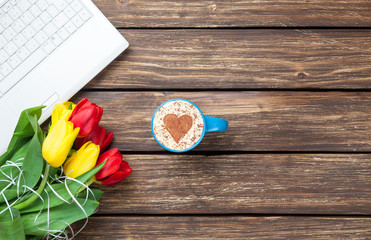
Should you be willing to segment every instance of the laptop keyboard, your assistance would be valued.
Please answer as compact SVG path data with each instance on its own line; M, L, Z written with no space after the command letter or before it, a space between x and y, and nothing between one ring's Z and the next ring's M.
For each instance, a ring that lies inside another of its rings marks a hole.
M79 0L0 0L0 98L5 94L34 68L39 64L60 45L80 28L92 17L90 13Z

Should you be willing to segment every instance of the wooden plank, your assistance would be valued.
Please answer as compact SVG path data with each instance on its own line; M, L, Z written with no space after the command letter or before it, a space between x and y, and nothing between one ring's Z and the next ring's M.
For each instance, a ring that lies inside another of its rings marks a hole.
M239 91L229 92L104 92L96 91L92 92L81 92L72 100L77 103L82 97L86 97L104 108L104 112L101 124L115 133L115 139L112 146L117 147L122 151L165 151L155 141L152 136L150 126L152 115L157 107L166 100L176 98L184 98L196 103L206 115L218 117L229 120L229 131L207 134L195 151L329 151L344 152L371 151L371 121L369 105L371 107L371 92L291 92L259 91L243 92Z
M104 214L215 214L255 213L278 214L371 214L371 154L274 154L202 155L130 155L124 154L124 159L128 161L133 170L132 174L120 184L112 187L93 185L105 191L101 201L99 213Z
M158 27L163 28L171 27L178 28L191 27L195 28L204 27L284 27L288 26L293 27L301 26L306 27L320 26L355 27L371 27L371 5L369 1L365 0L355 0L339 1L325 0L295 1L285 0L281 1L267 0L235 0L231 1L215 0L208 1L192 0L138 0L134 1L128 0L94 0L95 3L116 27L135 28L145 27L150 28Z
M75 239L181 239L327 239L368 239L371 233L371 218L345 218L323 217L251 217L229 216L205 217L201 216L155 216L151 217L141 216L124 216L120 217L91 217L87 226Z
M245 89L268 88L275 89L279 88L292 89L304 88L327 89L371 89L371 30L293 30L271 30L267 29L237 30L120 30L130 43L130 48L93 80L86 89L139 89Z

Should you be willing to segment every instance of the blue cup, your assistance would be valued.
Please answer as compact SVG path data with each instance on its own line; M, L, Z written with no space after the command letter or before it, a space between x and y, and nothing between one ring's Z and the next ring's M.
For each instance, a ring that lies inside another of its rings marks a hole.
M224 119L220 118L212 117L204 115L198 106L192 102L184 99L172 99L163 103L158 107L154 113L152 118L151 125L152 134L157 143L163 148L169 151L179 153L188 151L196 147L202 140L205 134L210 132L225 131L228 129L228 121ZM154 120L157 112L166 104L175 101L184 101L189 103L195 107L199 112L202 117L203 122L203 126L202 133L199 139L191 146L185 149L181 150L175 150L167 147L162 144L156 137L154 130Z

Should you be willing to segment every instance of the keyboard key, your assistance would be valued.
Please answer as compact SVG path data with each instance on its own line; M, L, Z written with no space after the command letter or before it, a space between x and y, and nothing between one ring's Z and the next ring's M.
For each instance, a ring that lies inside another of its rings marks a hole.
M44 28L45 24L40 18L36 18L31 24L31 25L34 29L37 32Z
M7 28L12 24L13 20L6 14L7 15L2 16L0 20L0 24L6 29Z
M69 5L64 11L64 13L65 13L67 17L71 19L76 13Z
M29 12L27 12L23 14L20 18L23 22L24 23L27 25L29 25L34 19L33 15Z
M58 33L58 34L61 38L63 40L67 39L70 35L66 29L64 28L60 28L62 29L59 29L57 33Z
M36 33L34 29L33 30L32 26L29 26L25 28L22 32L23 36L28 40L32 38Z
M30 53L26 47L27 46L23 46L23 47L19 49L16 53L17 55L21 60L22 61L26 59L26 58L30 56Z
M39 48L39 44L37 43L35 39L32 39L28 41L25 46L26 46L27 50L32 53L33 52L37 49Z
M12 7L11 3L9 2L8 2L4 4L1 9L4 13L8 12Z
M84 23L82 19L77 15L75 17L74 16L72 20L71 20L77 28L79 27Z
M71 5L72 8L77 12L78 12L83 8L79 1L75 0Z
M34 17L38 17L41 13L42 12L38 6L37 5L33 5L29 10L33 15Z
M56 7L52 5L53 6L48 7L47 11L52 18L53 18L59 14L59 12Z
M19 18L22 14L22 13L17 6L13 6L13 8L8 12L10 13L8 13L11 18L14 19L14 20Z
M23 46L27 41L25 37L21 34L18 34L18 35L14 37L13 41L17 46L19 48Z
M69 22L65 25L65 29L71 34L75 32L77 28L76 27L71 21Z
M48 4L45 0L39 0L37 3L38 7L43 11L48 8L49 5Z
M12 25L13 30L17 33L19 33L27 26L19 19L17 19Z
M5 30L2 35L9 41L10 41L15 37L16 33L12 28L9 28Z
M6 63L3 63L0 67L0 73L5 77L13 70L10 65L5 62Z
M60 28L65 25L68 21L69 20L66 15L63 12L61 13L55 18L53 20L54 25L59 29Z
M4 51L6 50L1 49L0 52L0 64L4 63L8 58L10 56Z
M30 8L31 6L31 4L26 0L19 0L18 4L17 5L20 10L20 11L24 12Z
M7 44L7 40L5 39L3 35L0 35L0 49L1 49Z
M41 31L37 33L34 38L40 45L44 43L48 38L48 36L42 31Z
M15 53L14 55L9 58L7 62L14 70L21 62L21 61Z
M90 19L91 15L87 10L84 9L79 12L79 16L81 17L83 21L88 21L86 20Z
M42 47L42 48L46 54L50 54L56 47L51 40L49 40L43 44Z
M10 2L13 6L20 0L10 0Z
M56 6L59 11L63 11L68 5L64 0L59 0L55 1L54 5Z
M60 38L58 34L56 34L49 39L52 41L55 46L59 46L63 41L62 42L61 36Z
M47 56L41 49L38 49L29 57L18 66L17 71L13 71L9 76L5 77L5 78L0 85L0 91L3 95L7 92L16 84L28 73L37 65Z
M40 16L40 17L45 24L48 24L52 19L52 18L47 12L43 12Z
M12 42L9 42L4 48L4 49L10 57L12 55L17 51L17 46Z
M57 30L57 29L51 21L50 23L46 25L44 29L43 29L46 34L50 37L50 36L54 35L54 34Z
M49 5L54 5L59 9L57 10L61 11L69 4L64 0L46 0Z

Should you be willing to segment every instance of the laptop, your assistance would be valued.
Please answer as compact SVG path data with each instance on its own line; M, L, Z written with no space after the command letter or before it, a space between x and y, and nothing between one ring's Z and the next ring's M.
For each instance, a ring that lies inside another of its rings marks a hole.
M68 100L114 59L128 47L128 43L124 38L90 0L0 0L0 154L6 151L21 111L27 108L42 105L46 105L40 120L40 123L46 120L51 114L54 105Z

